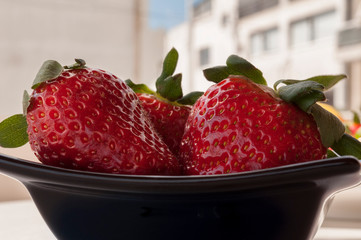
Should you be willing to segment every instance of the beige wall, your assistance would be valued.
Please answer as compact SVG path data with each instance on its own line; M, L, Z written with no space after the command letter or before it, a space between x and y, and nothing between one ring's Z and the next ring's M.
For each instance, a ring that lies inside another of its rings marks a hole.
M82 58L86 60L88 66L99 68L110 71L122 79L132 78L135 82L143 82L153 85L154 80L159 75L164 52L163 47L163 40L164 32L151 30L147 25L148 0L51 0L1 0L0 5L0 121L11 115L22 112L22 94L25 89L29 90L32 82L41 64L48 59L57 60L64 65L73 63L73 58ZM28 197L27 193L21 185L13 180L0 175L0 201ZM35 160L35 158L28 145L20 149L0 149L0 153Z

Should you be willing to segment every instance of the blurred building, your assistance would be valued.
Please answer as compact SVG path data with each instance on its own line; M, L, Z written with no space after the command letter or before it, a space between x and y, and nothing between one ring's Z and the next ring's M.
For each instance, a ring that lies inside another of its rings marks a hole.
M202 74L202 69L217 65L224 65L228 55L236 54L249 60L257 67L262 70L271 87L276 80L285 78L302 79L322 74L335 74L346 73L349 78L337 84L333 91L326 93L330 103L340 110L350 109L357 110L361 107L361 36L361 0L355 0L204 0L194 2L190 1L189 7L190 11L188 21L169 31L166 37L166 49L174 46L184 55L180 57L179 67L184 74L184 85L187 91L196 90L204 90L208 85Z
M224 65L228 55L236 54L247 59L262 71L270 86L278 79L304 79L317 75L346 73L349 78L337 84L333 91L326 93L330 103L340 110L361 110L361 0L209 0L200 0L195 2L189 1L190 12L188 21L170 30L166 36L165 49L175 46L181 54L179 61L178 70L184 73L183 82L186 91L204 90L210 85L203 76L202 69L218 65ZM333 239L345 239L345 237L338 237L339 229L345 229L344 236L350 231L361 228L361 208L359 203L361 199L361 187L337 195L333 202L323 226L332 228L336 234ZM319 236L315 239L330 239Z

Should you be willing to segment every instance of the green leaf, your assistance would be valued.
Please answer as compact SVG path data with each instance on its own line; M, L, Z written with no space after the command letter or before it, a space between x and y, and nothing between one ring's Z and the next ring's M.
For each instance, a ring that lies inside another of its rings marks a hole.
M267 83L264 77L262 72L249 62L247 60L236 55L233 55L229 56L226 62L230 74L235 75L242 75L250 79L256 83L260 84L267 85Z
M64 69L79 69L86 68L86 64L85 60L81 59L75 59L75 63L71 65L68 65L64 66Z
M161 83L157 83L156 88L157 86L157 93L164 98L165 98L170 101L175 101L181 98L182 98L183 94L181 85L182 75L183 74L175 74L177 75L166 77L168 78L164 79Z
M0 123L0 146L6 148L14 148L19 147L27 143L28 141L27 128L27 124L26 117L22 114L19 114L12 116L4 120Z
M340 156L331 149L329 147L327 150L327 158L331 158L338 157Z
M229 77L230 73L227 66L215 66L217 67L208 68L203 70L203 74L207 80L212 81L210 82L218 83L225 79Z
M318 101L325 100L326 98L323 92L324 86L316 82L312 81L300 81L295 83L281 87L277 90L280 98L287 102L291 102L297 105L303 110L307 112L312 105ZM277 88L277 81L275 85Z
M334 115L319 105L315 104L310 107L310 112L315 120L320 132L321 138L323 144L326 148L330 147L335 143L340 140L343 135L345 132L345 127L343 123Z
M337 153L337 154L342 156L347 155L351 155L359 159L361 159L361 145L360 141L354 138L348 134L343 134L342 137L331 146L331 149Z
M176 49L172 48L168 53L163 62L163 68L161 74L156 81L156 93L162 97L172 102L182 98L183 94L182 88L181 86L182 74L177 74L173 76L177 65L178 59L178 53Z
M291 84L286 84L286 86L283 86L278 89L277 88L279 81L277 81L274 86L275 89L278 93L284 100L289 102L296 98L309 93L310 91L315 90L323 91L325 87L321 84L313 81L300 81L294 82Z
M158 77L157 82L161 82L167 78L173 75L175 71L177 64L179 55L176 49L174 48L172 48L168 53L165 58L163 62L163 66L161 75Z
M283 84L287 85L291 85L302 82L316 82L320 84L324 87L324 90L328 90L341 80L347 77L345 76L347 75L319 75L321 76L317 76L302 80L287 79L283 80L278 80L274 85L274 89L276 90L278 85L282 83Z
M310 107L314 105L317 102L326 100L325 94L322 91L314 90L312 91L306 95L305 95L298 99L295 99L294 102L296 105L304 111L309 113Z
M30 104L30 97L29 93L25 90L23 94L23 113L26 117L27 111L27 109Z
M194 103L199 99L197 98L201 97L204 93L205 92L195 91L193 92L192 92L184 96L179 100L177 102L184 105L194 105Z
M312 81L317 82L323 85L326 91L332 87L341 80L347 78L347 76L343 74L341 75L322 75L309 78L303 81Z
M36 89L41 83L57 78L62 72L63 71L63 67L56 61L52 60L48 60L44 62L36 76L34 80L32 85L32 89Z
M155 92L148 88L148 86L144 84L137 84L133 83L130 79L126 79L128 80L125 80L125 82L135 93L139 93L154 94Z

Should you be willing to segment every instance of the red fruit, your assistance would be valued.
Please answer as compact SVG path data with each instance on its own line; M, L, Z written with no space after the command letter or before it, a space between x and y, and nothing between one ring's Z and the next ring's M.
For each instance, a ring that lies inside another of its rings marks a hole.
M137 94L144 108L151 120L156 130L175 156L178 157L179 153L180 142L184 132L185 124L193 104L199 96L203 94L203 92L191 92L184 96L183 95L183 91L181 86L182 74L180 73L173 75L175 71L178 60L178 51L173 47L168 53L164 59L162 72L155 82L156 87L156 91L153 91L144 84L135 84L129 78L126 82Z
M102 70L83 68L63 71L56 79L42 83L33 92L27 112L28 132L30 144L40 161L46 164L68 168L98 172L130 174L161 174L172 175L179 174L178 162L155 131L148 118L144 115L144 111L135 93L123 82L115 76Z
M255 83L244 77L230 77L210 87L206 92L195 104L188 119L181 145L181 157L183 161L185 173L189 175L200 175L230 173L260 169L274 167L282 165L325 158L327 150L322 144L319 131L313 117L292 104L286 102L275 96L272 89Z
M184 105L178 104L174 102L170 102L166 100L162 100L154 95L141 93L137 94L142 103L143 107L148 114L152 123L154 124L155 129L172 152L177 156L179 152L180 143L184 132L184 127L192 107L188 105Z

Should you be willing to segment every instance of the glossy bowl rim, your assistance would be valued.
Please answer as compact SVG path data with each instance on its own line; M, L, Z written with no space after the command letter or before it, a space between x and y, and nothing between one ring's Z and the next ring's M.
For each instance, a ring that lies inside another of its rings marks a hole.
M224 192L237 190L244 190L283 184L288 184L298 182L311 182L316 179L334 177L338 175L344 175L351 174L353 178L360 177L360 161L351 156L338 157L299 163L266 169L236 173L213 175L171 176L149 175L133 175L101 173L68 169L46 165L39 163L6 155L0 154L0 173L10 176L26 184L42 184L66 188L67 187L90 189L102 191L119 191L137 193L197 193Z

